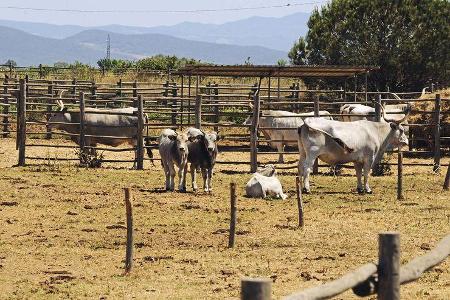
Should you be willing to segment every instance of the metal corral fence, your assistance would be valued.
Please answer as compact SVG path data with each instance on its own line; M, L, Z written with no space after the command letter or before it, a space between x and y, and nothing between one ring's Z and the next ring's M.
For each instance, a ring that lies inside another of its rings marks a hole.
M446 236L437 244L435 248L424 255L416 257L406 264L400 267L400 234L393 232L388 232L379 234L379 259L377 264L373 263L369 263L365 264L337 279L319 286L295 292L283 298L287 300L306 300L329 299L339 295L350 289L358 296L362 297L377 294L377 299L384 300L396 300L400 299L400 285L418 280L424 272L446 260L450 253L450 235ZM256 299L263 300L267 300L271 299L271 288L272 280L267 278L243 278L241 285L241 299L246 300L251 300Z
M221 151L245 152L250 154L249 160L217 161L224 164L251 164L251 171L255 170L261 156L299 153L291 149L275 151L268 149L265 143L296 143L296 140L275 140L262 134L262 131L297 130L296 128L284 128L277 126L261 126L260 121L266 115L268 110L285 110L293 112L311 112L315 116L320 116L320 110L327 110L333 118L338 119L344 116L338 111L343 104L361 104L375 107L375 118L381 119L381 111L375 103L393 104L402 103L432 103L433 109L425 110L413 109L412 114L429 115L426 123L408 123L410 145L405 154L431 156L435 159L433 163L414 163L414 165L432 166L436 171L440 166L440 159L449 143L450 137L446 136L450 130L448 122L441 123L442 117L449 114L448 110L442 111L442 103L450 100L436 95L435 99L423 99L414 97L422 93L401 94L402 100L388 92L348 91L340 89L334 90L308 90L295 81L285 86L278 84L274 86L249 83L245 84L211 82L201 78L188 78L188 83L182 76L178 82L168 81L157 83L120 81L115 84L106 84L89 81L69 80L52 80L30 79L26 77L19 84L18 80L5 78L1 86L2 91L1 136L6 137L17 130L17 147L20 151L20 163L24 164L26 159L47 160L52 158L25 156L26 147L78 148L83 152L86 146L59 145L35 142L44 139L50 139L54 136L71 137L78 136L81 141L84 131L77 134L52 131L47 117L57 108L56 100L62 100L69 109L82 113L82 106L84 101L84 108L104 108L135 107L138 120L145 119L144 114L148 116L148 122L139 121L135 124L136 128L141 123L143 130L142 137L152 141L151 145L141 147L155 148L159 132L165 128L181 129L191 126L219 131L223 140L220 145ZM117 152L134 151L140 152L144 149L99 147L92 149ZM119 160L103 160L107 162L135 162L139 167L143 163L135 160L142 159L137 154L135 159ZM426 128L430 132L429 136L417 136L418 129ZM33 135L33 143L27 143L26 135ZM420 149L420 142L430 145L428 149ZM59 160L78 160L78 157L66 157ZM296 168L292 165L280 167L286 169ZM140 102L142 106L142 112L138 111ZM249 117L252 122L243 123ZM270 116L275 119L283 116ZM107 136L119 139L124 137ZM102 112L107 115L114 112ZM78 125L82 129L79 123L66 125ZM374 115L360 115L373 117Z

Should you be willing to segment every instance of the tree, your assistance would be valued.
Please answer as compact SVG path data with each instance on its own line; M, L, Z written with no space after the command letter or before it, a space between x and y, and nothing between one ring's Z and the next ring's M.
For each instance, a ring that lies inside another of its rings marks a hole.
M12 60L13 59L8 59L5 63L5 65L12 66L12 67L16 67L17 65L16 61Z
M308 52L305 39L301 36L298 41L295 42L293 47L291 49L288 54L291 64L298 65L304 65L308 64Z
M319 9L314 10L308 22L309 29L305 41L300 38L288 54L293 64L305 64L365 65L380 66L381 70L374 73L372 80L376 83L372 88L397 90L418 90L430 80L449 85L450 53L450 23L448 19L450 12L450 2L446 0L395 0L391 1L377 0L333 0Z

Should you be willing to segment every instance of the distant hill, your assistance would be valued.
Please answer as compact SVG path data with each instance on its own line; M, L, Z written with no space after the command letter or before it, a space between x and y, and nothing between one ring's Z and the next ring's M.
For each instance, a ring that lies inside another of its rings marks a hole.
M300 36L304 36L307 31L307 22L309 18L309 13L296 13L290 15L278 18L270 17L253 17L246 19L225 23L220 25L185 22L172 26L142 27L118 25L109 25L97 27L85 27L73 25L56 25L41 23L24 22L4 20L0 20L0 25L22 30L28 33L50 38L63 39L79 33L86 30L97 29L126 35L133 34L144 34L153 33L169 35L185 39L225 44L262 46L267 48L280 50L287 52L292 46L294 42Z
M113 58L132 59L137 59L157 54L174 55L194 58L207 62L222 64L236 64L243 63L249 56L253 64L275 64L279 58L286 58L286 52L269 49L257 46L242 46L219 44L188 40L160 34L120 34L99 30L87 30L64 39L55 39L32 35L22 31L0 26L0 36L2 36L2 43L0 43L0 64L8 59L13 59L20 65L52 64L59 61L72 62L76 60L94 65L101 58L105 56L105 43L107 35L110 34L112 43L111 52Z

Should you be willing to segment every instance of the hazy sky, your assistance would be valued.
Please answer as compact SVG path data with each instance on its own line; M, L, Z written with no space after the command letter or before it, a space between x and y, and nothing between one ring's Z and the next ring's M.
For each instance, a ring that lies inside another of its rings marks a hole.
M40 22L59 24L73 24L89 26L96 25L116 24L146 26L170 25L186 21L209 23L222 23L252 16L282 16L298 12L309 12L315 7L327 1L301 0L289 1L263 0L232 0L224 1L202 0L167 0L163 1L137 0L123 0L119 1L105 0L24 0L20 1L8 0L0 0L0 19ZM131 13L119 12L107 13L87 13L23 10L12 9L6 7L11 6L26 8L62 9L77 10L134 10L138 11L147 10L193 10L212 9L245 8L263 6L287 5L292 4L288 7L233 11L174 13L153 12Z

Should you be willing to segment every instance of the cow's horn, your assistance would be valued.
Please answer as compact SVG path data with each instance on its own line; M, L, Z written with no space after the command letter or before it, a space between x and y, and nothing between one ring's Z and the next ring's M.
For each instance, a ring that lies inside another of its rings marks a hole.
M61 110L65 109L64 108L64 104L62 100L56 100L56 103L57 105L60 109Z
M410 114L412 110L412 107L410 103L407 103L407 107L406 108L404 117L400 120L399 120L395 122L399 124L401 123L407 119Z

